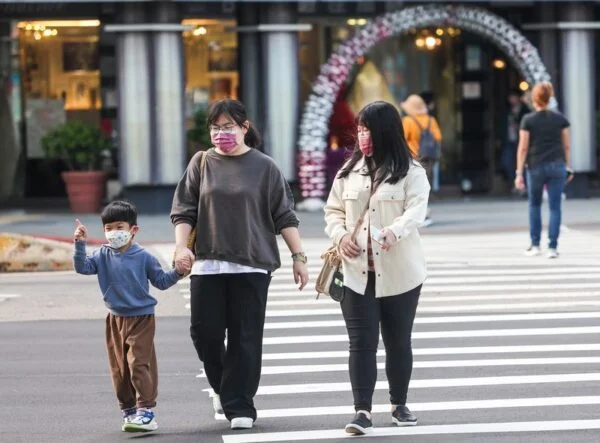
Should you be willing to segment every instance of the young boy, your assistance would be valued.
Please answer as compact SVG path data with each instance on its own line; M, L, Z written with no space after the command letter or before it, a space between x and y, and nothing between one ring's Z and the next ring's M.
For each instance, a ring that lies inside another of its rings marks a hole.
M167 272L163 270L157 259L132 240L139 229L137 225L137 211L134 205L125 201L113 201L100 213L107 242L88 257L86 253L87 228L76 219L77 226L74 235L75 240L74 267L77 273L87 275L97 274L104 301L109 310L106 320L106 342L113 385L123 414L122 432L149 432L158 428L152 409L156 405L158 374L154 343L155 326L154 307L158 301L150 294L148 280L158 289L164 290L176 284L186 270L183 263L176 264L176 268Z

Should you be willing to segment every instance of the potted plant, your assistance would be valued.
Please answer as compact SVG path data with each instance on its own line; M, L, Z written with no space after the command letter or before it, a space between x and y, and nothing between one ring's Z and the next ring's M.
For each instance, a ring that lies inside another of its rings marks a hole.
M111 147L111 142L97 127L78 121L73 121L58 125L43 136L41 140L42 147L47 157L51 159L63 160L69 170L61 173L61 177L65 183L71 211L78 213L91 213L96 212L100 209L106 189L107 174L100 168L104 157Z

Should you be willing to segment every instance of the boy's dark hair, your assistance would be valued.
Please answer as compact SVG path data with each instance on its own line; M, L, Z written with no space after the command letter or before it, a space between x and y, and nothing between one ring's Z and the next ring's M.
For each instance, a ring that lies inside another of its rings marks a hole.
M137 225L137 208L131 202L120 200L109 203L103 210L101 216L102 224L105 225L109 223L120 222L127 222L130 226Z

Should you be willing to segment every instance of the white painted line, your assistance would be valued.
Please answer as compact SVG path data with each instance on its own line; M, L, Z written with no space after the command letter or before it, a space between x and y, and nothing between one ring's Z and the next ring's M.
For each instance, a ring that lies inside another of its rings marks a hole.
M586 299L598 297L600 301L600 291L580 292L555 292L504 294L489 294L450 296L440 295L430 295L430 293L424 291L421 295L419 302L420 306L427 303L464 302L470 301L485 302L496 300L517 300L521 301L541 299L562 299L577 300ZM302 298L303 294L286 294L269 294L268 306L291 306L314 305L316 300L314 296L309 298ZM336 303L328 297L323 297L323 302L332 303Z
M550 290L573 289L600 289L600 280L596 283L564 283L530 284L504 284L494 285L486 284L478 286L472 284L466 285L430 285L427 280L423 286L424 292L428 293L439 292L475 292L504 291L508 292L532 290ZM595 277L600 279L600 276ZM510 281L511 279L506 279Z
M452 378L411 380L409 389L424 389L454 387L497 386L513 385L536 384L593 382L600 381L600 373L578 373L576 374L555 374L485 377L467 378ZM351 392L351 386L349 382L339 382L335 383L315 383L260 386L256 395L274 395L303 394L333 392ZM389 390L388 381L377 381L375 390ZM204 389L207 393L213 390L209 389Z
M463 284L485 284L493 282L503 282L507 281L514 282L530 282L537 281L558 280L562 281L573 280L579 281L592 280L598 280L600 276L598 272L594 272L592 273L584 273L580 274L566 273L556 274L552 276L535 274L523 275L513 275L508 278L504 275L494 276L477 276L473 277L463 276L457 276L457 278L437 278L435 277L427 279L427 285L433 285L459 283ZM597 286L600 287L600 282Z
M572 405L600 405L600 396L574 396L572 397L544 397L522 398L512 398L488 400L435 402L411 403L410 410L416 412L489 409L559 406ZM352 404L342 406L302 407L274 409L262 409L257 411L259 419L270 418L280 418L337 415L351 415L355 412ZM372 413L390 413L390 404L379 404L372 407Z
M506 312L514 310L550 309L584 307L596 307L600 305L599 301L585 301L551 302L527 303L497 304L479 304L424 306L420 306L417 311L417 314L430 313L465 313L481 311L495 311ZM315 300L315 308L307 309L289 309L273 310L267 309L266 316L271 317L322 316L341 315L341 311L340 307L329 308L333 305L328 302L319 303L322 300Z
M460 323L494 322L517 321L565 320L566 319L595 319L600 318L600 312L576 312L572 313L551 313L529 314L511 314L489 315L471 315L435 317L423 317L417 316L415 319L415 324L437 324ZM318 320L314 321L267 322L264 329L298 329L311 328L334 327L345 327L344 320Z
M596 286L600 285L592 284L592 288L584 291L556 292L554 284L550 283L544 286L545 291L541 292L533 292L519 291L516 293L488 293L489 289L485 287L478 286L474 288L470 286L462 292L470 292L471 294L466 295L455 295L451 294L445 295L437 291L435 287L429 287L426 282L421 293L420 302L436 301L467 301L496 300L503 299L510 300L514 299L521 300L525 298L535 299L542 298L563 298L567 297L580 298L584 298L600 296L600 292ZM306 301L307 300L316 300L316 295L312 288L308 288L303 291L294 290L269 292L269 299L274 300L283 301L287 299ZM329 297L323 296L318 300L323 300L332 301ZM301 297L311 297L306 300ZM477 291L475 295L471 293Z
M467 338L480 337L497 337L520 336L539 336L596 334L600 333L600 326L590 326L588 327L560 327L538 328L502 329L467 330L457 331L441 331L413 332L412 338L420 340L427 339ZM310 335L267 337L263 339L263 345L298 344L340 342L348 342L348 334L327 334L325 335Z
M585 307L596 307L600 306L600 301L592 300L557 302L551 300L547 302L525 303L488 304L484 303L484 298L483 296L480 305L473 304L469 305L448 305L426 306L422 306L418 308L418 312L425 313L461 313L496 310L500 311L519 310L546 309Z
M493 269L469 269L465 270L461 269L437 271L429 270L428 275L431 276L446 276L450 277L455 276L520 276L524 275L529 276L534 275L539 276L544 275L548 277L555 277L558 275L570 275L592 273L600 274L600 267L561 268L557 269L554 269L544 266L539 269L525 269L521 268L513 269L503 269L499 268Z
M420 361L415 361L412 367L423 369L445 368L488 367L513 366L565 365L574 364L600 364L600 357L570 357L560 358L553 358L493 359L471 360ZM319 373L330 372L348 372L348 363L343 364L301 365L263 366L261 372L262 376L271 375ZM385 362L380 362L376 364L379 370L385 369ZM204 371L199 378L206 378Z
M549 280L558 280L562 281L573 280L580 282L587 280L599 280L595 287L600 288L600 272L576 274L570 273L555 273L552 275L519 275L507 276L503 275L495 276L461 276L459 275L454 278L445 278L429 277L426 282L426 287L431 287L437 285L461 284L464 289L466 284L471 289L473 284L485 284L503 282L536 282L538 281L545 282ZM289 291L298 288L294 283L281 283L279 284L271 284L269 288L269 292ZM552 284L546 283L546 287L552 287Z
M462 424L403 427L377 427L365 437L376 437L410 435L440 435L463 434L494 434L532 432L567 431L600 429L600 420L567 420L563 421L543 421L492 423ZM287 442L294 441L313 441L337 439L357 438L347 435L343 429L324 429L311 431L295 431L264 433L238 434L227 435L222 437L224 443Z
M413 355L452 355L489 354L522 353L549 352L555 353L566 352L581 352L600 351L600 344L568 344L564 345L527 345L505 346L483 346L461 347L427 348L418 348L413 350ZM289 360L312 359L342 358L347 359L349 355L349 351L316 351L312 352L263 353L263 360ZM385 351L382 349L378 349L377 356L385 356Z
M479 302L491 300L515 300L538 299L546 299L569 298L573 299L595 297L600 297L600 291L572 292L558 292L550 291L546 292L534 293L502 294L490 294L450 296L431 296L427 293L423 292L418 302L438 302L463 301L477 301Z
M564 298L568 298L572 299L583 298L600 297L600 292L596 288L567 292L555 292L553 284L547 284L546 291L540 292L514 291L514 293L488 293L486 287L478 287L474 290L478 291L473 295L474 289L470 287L464 291L470 294L466 295L454 295L455 291L445 294L435 290L435 288L424 286L419 302L472 301L504 300L547 299L553 298L557 299ZM303 291L279 291L275 293L270 292L268 299L270 303L277 302L277 305L296 304L304 305L311 301L326 302L334 301L326 296L322 296L317 300L313 288L308 288Z
M22 296L19 294L4 294L0 293L0 301L4 299L4 300L18 298Z

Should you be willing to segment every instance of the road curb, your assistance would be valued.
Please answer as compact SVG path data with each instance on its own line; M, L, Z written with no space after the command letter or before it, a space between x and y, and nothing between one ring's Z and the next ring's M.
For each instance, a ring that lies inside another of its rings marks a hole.
M73 247L71 242L68 243L51 239L30 236L10 233L0 233L0 273L7 272L26 272L59 271L72 270Z

